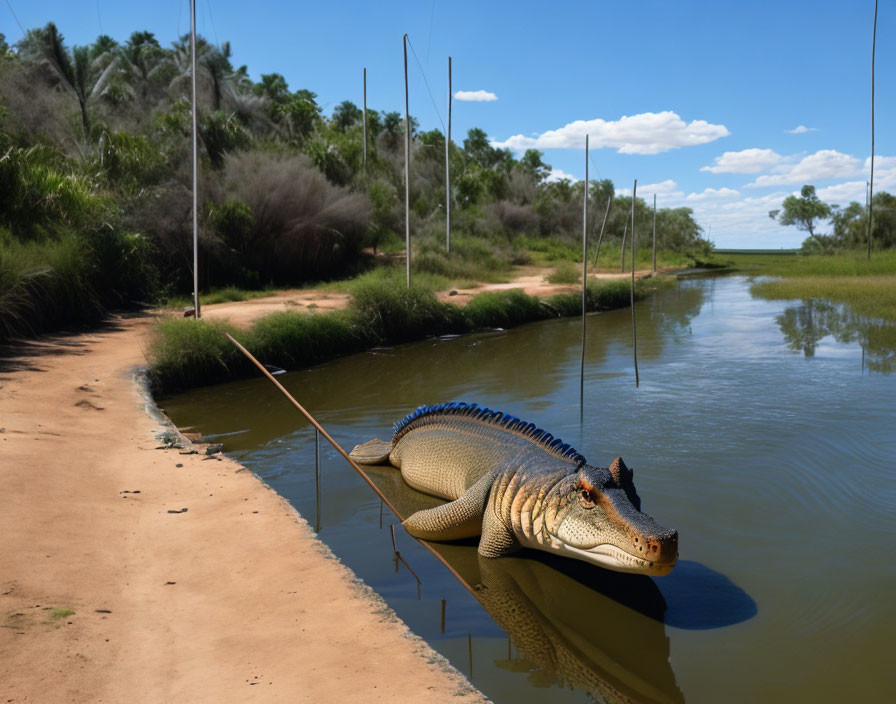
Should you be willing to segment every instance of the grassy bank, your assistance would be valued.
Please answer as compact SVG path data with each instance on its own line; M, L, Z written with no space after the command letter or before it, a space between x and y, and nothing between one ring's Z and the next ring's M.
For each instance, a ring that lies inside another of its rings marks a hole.
M778 278L754 282L750 289L752 294L770 300L784 300L817 298L848 305L857 315L896 321L896 251L889 250L875 253L869 262L863 252L847 252L835 255L820 255L800 256L773 254L738 254L719 257L729 260L733 269L754 276L772 276Z
M475 297L463 308L439 301L431 289L416 282L410 288L395 285L389 278L364 277L351 283L353 299L348 309L329 313L311 314L288 311L275 313L261 318L248 330L237 330L224 321L166 318L156 323L148 353L151 381L156 392L165 394L258 373L224 337L224 332L232 332L262 363L289 369L304 367L380 345L391 345L443 334L456 334L497 327L504 328L555 317L581 314L581 296L577 294L558 294L544 301L517 290L485 292ZM590 282L587 289L586 306L590 312L627 306L629 302L629 283L625 281ZM671 281L659 277L636 282L636 298L640 299Z

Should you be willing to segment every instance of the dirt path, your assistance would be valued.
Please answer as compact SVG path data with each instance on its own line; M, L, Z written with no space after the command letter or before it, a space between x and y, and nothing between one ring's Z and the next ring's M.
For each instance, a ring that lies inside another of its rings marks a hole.
M238 326L247 326L258 317L274 312L286 310L322 311L346 308L351 298L349 294L311 289L281 291L268 296L241 302L226 303L204 306L202 312L203 317L217 319L226 318ZM529 266L516 268L516 274L509 283L485 283L473 288L437 292L438 299L463 306L476 295L485 291L520 289L531 296L547 296L555 294L581 291L581 284L552 284L547 282L545 276L551 272L551 268ZM630 279L631 273L602 273L589 273L589 279L602 280ZM645 278L653 273L648 269L636 271L636 278Z
M483 699L452 669L432 662L434 653L399 622L313 536L304 520L282 499L233 461L159 448L162 425L149 416L133 374L143 360L142 347L150 318L129 318L96 333L43 340L0 363L0 702L325 702L362 701L407 702L479 701ZM230 307L248 321L259 309L256 301Z

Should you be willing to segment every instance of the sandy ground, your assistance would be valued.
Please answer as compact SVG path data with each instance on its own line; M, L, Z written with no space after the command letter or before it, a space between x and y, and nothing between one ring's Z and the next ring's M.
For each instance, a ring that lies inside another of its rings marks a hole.
M123 318L95 333L45 339L0 362L0 702L329 702L362 701L407 702L482 701L482 696L415 637L314 538L305 521L283 500L235 462L177 449L159 449L162 424L148 414L134 372L143 363L142 344L151 318Z
M226 303L204 306L202 312L203 317L218 319L228 319L237 326L247 326L257 318L272 312L287 310L312 311L324 311L345 308L351 300L348 294L320 291L311 289L282 291L263 297L241 302ZM520 289L531 296L547 296L558 293L579 292L582 285L549 284L544 277L553 269L542 267L517 267L517 275L508 283L484 283L474 288L458 289L436 293L439 299L463 306L476 295L485 291ZM602 273L589 273L589 279L611 280L618 279L629 280L631 273ZM636 278L649 277L652 272L646 269L636 271Z

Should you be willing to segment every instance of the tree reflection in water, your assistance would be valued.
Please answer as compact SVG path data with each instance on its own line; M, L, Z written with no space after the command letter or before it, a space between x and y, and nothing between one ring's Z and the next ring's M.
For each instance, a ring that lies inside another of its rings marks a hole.
M848 307L819 299L802 300L800 305L787 308L776 320L791 350L800 351L807 357L813 357L820 341L829 336L843 344L858 343L864 351L864 365L871 371L887 375L896 371L896 325L877 319L863 317L855 314Z

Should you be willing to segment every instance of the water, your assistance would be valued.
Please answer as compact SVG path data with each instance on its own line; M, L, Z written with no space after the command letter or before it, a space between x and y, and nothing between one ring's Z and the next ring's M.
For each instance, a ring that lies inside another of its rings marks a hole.
M635 390L628 309L589 317L583 426L579 422L580 320L559 320L449 340L433 340L348 357L279 378L347 449L372 437L389 438L391 424L418 405L453 400L473 401L533 421L573 445L593 463L605 466L618 454L632 467L644 510L680 533L681 561L670 576L655 579L611 573L579 563L534 553L480 562L472 544L440 547L472 592L399 527L396 546L421 583L394 556L389 528L396 521L335 451L322 444L320 537L410 625L496 702L589 701L713 702L888 701L896 684L892 642L896 627L896 391L894 327L858 318L827 302L770 302L751 299L746 279L733 277L688 281L637 306L640 388ZM161 403L177 425L199 430L275 488L315 524L314 431L265 379L256 379L195 391ZM401 485L393 469L374 473L404 511L433 503ZM444 633L441 601L446 600Z

